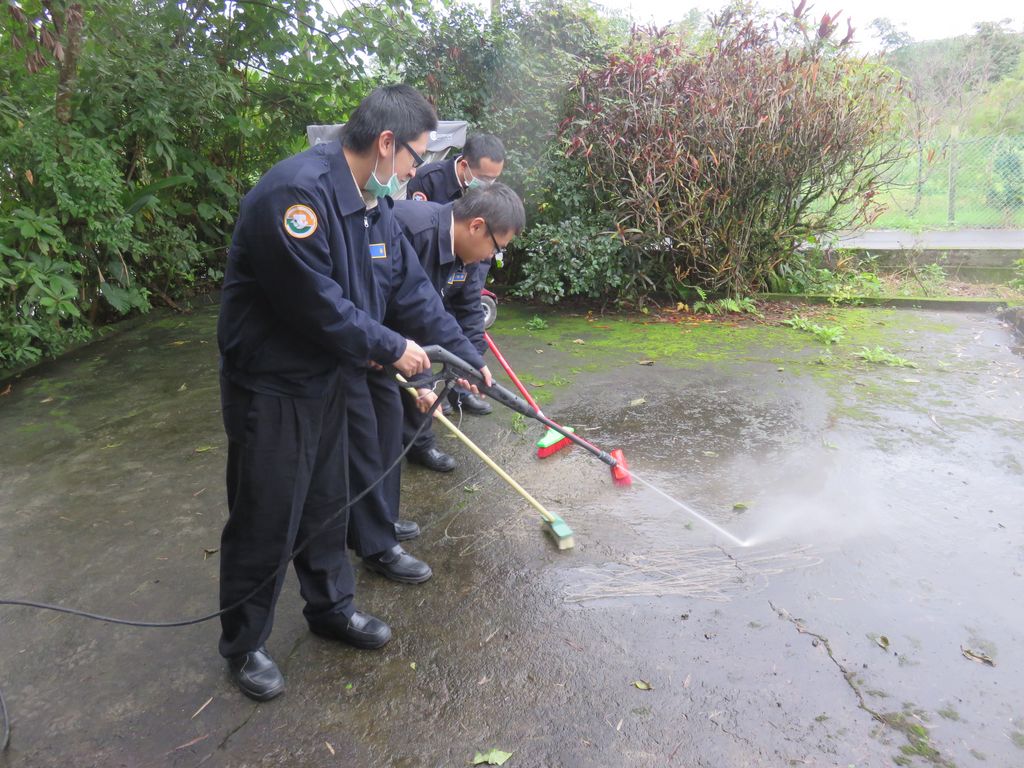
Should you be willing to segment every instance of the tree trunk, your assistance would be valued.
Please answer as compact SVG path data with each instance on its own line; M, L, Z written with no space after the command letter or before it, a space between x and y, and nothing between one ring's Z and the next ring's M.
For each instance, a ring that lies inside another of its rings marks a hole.
M81 4L75 3L68 5L60 20L54 13L54 20L56 28L63 31L64 43L63 48L64 56L61 65L55 103L55 115L59 123L66 125L72 121L72 98L75 89L78 62L81 52L83 33L83 17Z

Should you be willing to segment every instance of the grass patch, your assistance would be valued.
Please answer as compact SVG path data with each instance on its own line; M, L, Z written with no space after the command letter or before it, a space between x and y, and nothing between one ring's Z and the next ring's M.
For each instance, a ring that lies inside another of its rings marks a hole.
M795 329L812 334L817 340L827 345L836 343L843 339L845 332L843 328L837 325L831 326L824 326L810 321L798 314L782 322L783 324Z
M918 368L917 364L913 362L889 352L882 347L878 346L873 348L863 347L853 355L860 358L869 363L885 365L892 367Z

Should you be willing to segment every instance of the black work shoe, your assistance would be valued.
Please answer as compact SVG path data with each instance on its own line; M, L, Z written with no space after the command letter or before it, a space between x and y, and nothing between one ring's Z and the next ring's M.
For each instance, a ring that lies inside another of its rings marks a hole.
M416 584L424 582L431 578L432 572L430 566L406 552L399 544L383 552L363 558L364 565L370 570L379 573L392 580L404 583Z
M486 415L492 412L492 406L480 397L469 393L457 393L449 396L453 405L457 410L460 406L464 412L474 415Z
M374 649L382 647L391 640L391 629L385 622L371 615L359 611L355 611L350 620L342 614L336 614L336 621L324 621L314 624L310 622L310 628L313 633L328 639L341 641L362 649Z
M415 521L399 520L394 524L396 539L399 541L411 540L417 538L421 533L420 528Z
M411 450L407 455L408 460L413 463L418 464L436 472L449 472L455 469L456 463L454 458L435 447L421 451Z
M278 667L264 647L260 649L236 656L228 659L229 672L232 679L243 693L258 701L267 701L284 692L285 680Z

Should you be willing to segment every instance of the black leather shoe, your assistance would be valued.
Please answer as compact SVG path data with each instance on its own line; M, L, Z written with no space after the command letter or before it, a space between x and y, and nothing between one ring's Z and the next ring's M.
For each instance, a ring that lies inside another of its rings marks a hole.
M424 451L411 451L406 455L410 462L420 465L437 472L449 472L455 469L457 464L454 458L434 446Z
M474 415L486 415L492 412L492 406L480 397L469 393L458 393L450 398L455 409L461 408L465 412Z
M421 533L420 528L415 521L399 520L394 524L396 539L399 541L411 540L417 538Z
M327 621L310 624L310 628L313 633L328 639L341 641L362 649L374 649L382 647L391 640L391 629L385 622L366 613L356 611L350 619L346 620L344 615L338 614L335 622Z
M284 692L285 680L278 667L264 647L260 649L233 657L228 660L229 672L232 679L243 693L258 701L267 701Z
M383 552L363 558L364 565L370 570L379 573L392 580L404 583L416 584L424 582L431 578L432 572L430 566L406 552L399 544Z

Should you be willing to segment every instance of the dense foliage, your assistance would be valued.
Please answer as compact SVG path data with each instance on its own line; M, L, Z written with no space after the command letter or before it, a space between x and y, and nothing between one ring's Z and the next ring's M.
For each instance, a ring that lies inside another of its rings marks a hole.
M0 23L0 71L5 72L0 98L0 368L32 362L90 334L92 327L131 312L148 310L153 300L172 305L197 287L216 285L240 194L272 163L302 146L305 124L342 117L373 84L362 74L368 45L382 61L402 50L381 44L414 30L412 4L365 5L330 18L318 4L299 0L165 3L157 0L101 0L87 4L52 0L9 3Z
M796 11L781 28L740 11L728 11L716 19L705 37L694 41L672 32L637 33L628 49L600 67L583 71L573 89L573 103L562 133L569 152L585 159L596 197L614 211L620 236L640 258L638 289L669 290L691 284L707 289L742 293L763 286L771 273L808 237L869 219L877 212L873 199L900 153L893 145L900 85L893 71L854 56L827 16L812 21Z
M671 31L640 32L586 0L504 0L493 18L469 0L230 0L6 0L0 35L0 370L30 363L88 337L96 327L159 303L174 307L194 292L216 288L240 196L276 161L305 147L305 125L340 121L373 86L403 80L421 88L445 116L502 136L509 151L505 179L525 195L530 224L498 278L510 292L551 302L568 297L641 301L652 293L687 289L744 291L785 273L796 243L833 227L874 216L874 194L889 165L897 82L883 62L853 58L834 21L797 12L767 21L748 5L737 6L710 24L693 12ZM955 117L961 125L1022 126L1022 37L994 24L935 58L930 47L902 46L888 58L914 84L917 112L905 111L905 122L922 125L954 110L950 96L964 91L982 95L981 107ZM1008 207L1024 199L1021 142L1010 137L995 149L989 200ZM920 139L911 150L926 170L928 146Z

